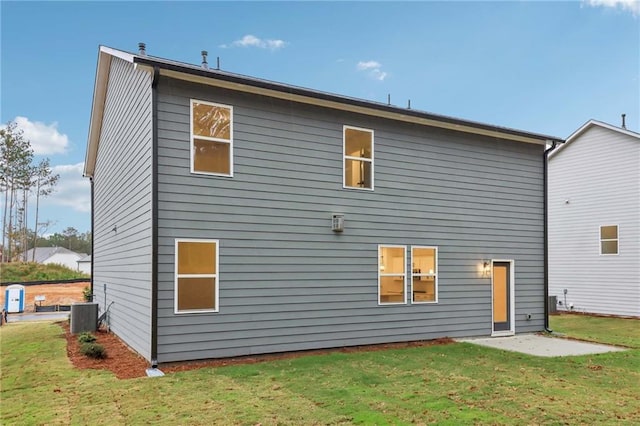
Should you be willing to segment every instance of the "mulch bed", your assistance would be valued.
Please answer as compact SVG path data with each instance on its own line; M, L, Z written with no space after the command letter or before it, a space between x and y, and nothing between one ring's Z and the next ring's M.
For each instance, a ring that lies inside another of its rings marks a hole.
M100 330L94 333L97 338L96 342L104 346L106 350L107 356L105 359L95 359L87 357L80 352L80 344L77 339L79 335L71 334L68 322L62 322L61 325L64 330L67 343L67 355L69 359L76 368L83 369L95 369L108 370L112 372L120 379L127 379L141 377L146 377L146 368L150 367L147 361L123 343L115 334Z
M64 331L67 342L67 354L74 367L81 369L98 369L112 371L118 379L125 379L146 377L146 369L150 366L149 362L136 353L119 339L115 334L101 330L93 334L97 337L97 342L105 347L107 358L103 359L91 359L80 353L80 344L77 340L78 336L70 333L70 328L68 322L61 322L60 324ZM347 347L341 348L303 351L228 358L186 362L162 364L159 368L165 373L179 372L206 367L217 367L230 365L251 364L276 360L291 359L309 355L318 355L334 353L350 353L371 351L450 344L455 342L447 337L433 340Z

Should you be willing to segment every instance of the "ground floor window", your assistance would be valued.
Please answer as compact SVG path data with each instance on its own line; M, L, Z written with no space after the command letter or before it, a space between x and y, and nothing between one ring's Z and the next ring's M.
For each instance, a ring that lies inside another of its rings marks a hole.
M218 240L176 239L175 244L175 313L218 312L218 292L219 288L218 277Z
M411 247L412 278L412 303L430 303L437 302L437 247Z
M406 246L400 246L380 245L378 250L379 266L378 270L379 294L379 304L402 304L406 303Z

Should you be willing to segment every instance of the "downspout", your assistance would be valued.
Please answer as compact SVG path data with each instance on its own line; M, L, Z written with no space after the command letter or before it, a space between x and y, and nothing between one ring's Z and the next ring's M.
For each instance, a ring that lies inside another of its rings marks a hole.
M91 302L95 301L94 300L94 261L95 263L94 248L95 245L94 242L95 237L94 230L94 182L93 176L89 177L90 181L90 186L91 208L91 258L90 275L91 273L90 282L90 286Z
M152 89L152 189L151 193L152 195L152 245L151 274L152 274L151 283L151 368L157 368L158 364L157 360L158 344L158 315L157 311L158 303L158 202L158 116L158 103L157 88L160 72L158 67L154 66L153 70Z
M544 330L550 333L554 331L549 328L549 303L548 299L549 281L548 248L548 156L550 152L556 148L558 141L552 141L552 146L544 151L543 162L543 207L544 246L544 325Z

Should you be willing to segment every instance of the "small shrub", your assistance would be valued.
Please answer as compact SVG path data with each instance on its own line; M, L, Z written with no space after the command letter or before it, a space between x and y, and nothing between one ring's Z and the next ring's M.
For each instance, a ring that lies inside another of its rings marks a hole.
M93 297L93 295L90 287L85 287L83 290L83 297L85 302L91 302Z
M96 341L96 337L92 334L89 332L82 332L78 337L78 342L81 343L92 343Z
M103 359L107 357L106 349L101 344L90 342L92 343L83 343L80 350L82 354L90 358L99 359Z

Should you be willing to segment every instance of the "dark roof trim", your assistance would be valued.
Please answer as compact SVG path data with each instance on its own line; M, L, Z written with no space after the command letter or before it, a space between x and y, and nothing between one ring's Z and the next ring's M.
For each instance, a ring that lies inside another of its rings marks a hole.
M154 57L133 55L134 63L195 76L214 79L226 82L293 95L333 102L371 110L446 123L454 126L469 127L529 139L533 139L544 143L548 141L564 141L557 137L523 131L440 115L368 101L274 82L222 71L210 69L206 69L192 65L176 62Z

